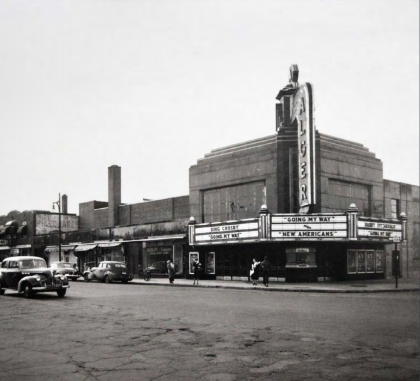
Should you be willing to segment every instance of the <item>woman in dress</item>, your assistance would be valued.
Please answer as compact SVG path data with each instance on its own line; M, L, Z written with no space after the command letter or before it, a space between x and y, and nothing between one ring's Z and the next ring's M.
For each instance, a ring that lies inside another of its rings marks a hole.
M253 282L253 285L257 285L257 284L259 277L259 272L260 262L259 262L254 258L251 266L250 275Z

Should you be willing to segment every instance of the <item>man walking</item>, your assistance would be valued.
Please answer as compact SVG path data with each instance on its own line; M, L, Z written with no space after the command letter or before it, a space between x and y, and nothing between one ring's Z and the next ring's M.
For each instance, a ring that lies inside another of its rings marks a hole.
M168 272L169 282L172 283L174 282L175 268L175 267L172 261L170 260L168 260L167 263L167 268Z
M263 282L266 287L268 287L269 277L269 273L271 270L271 264L268 260L267 256L265 256L263 262L261 262L260 267L261 270L263 275Z

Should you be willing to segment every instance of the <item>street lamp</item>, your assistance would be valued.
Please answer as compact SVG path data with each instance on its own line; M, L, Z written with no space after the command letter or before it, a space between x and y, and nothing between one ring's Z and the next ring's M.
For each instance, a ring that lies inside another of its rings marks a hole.
M53 202L52 208L53 210L55 209L55 205L57 205L58 209L59 219L59 260L61 263L61 195L59 192L59 199L57 202Z

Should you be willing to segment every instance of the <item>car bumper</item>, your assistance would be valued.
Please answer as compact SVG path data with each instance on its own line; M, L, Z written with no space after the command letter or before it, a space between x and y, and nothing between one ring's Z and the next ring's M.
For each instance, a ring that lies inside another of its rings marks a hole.
M134 278L133 277L132 275L126 275L128 276L124 276L114 277L113 280L118 281L130 281Z
M65 275L67 279L73 280L77 280L80 276L81 275L73 275L67 274Z
M70 288L70 285L47 285L45 286L37 286L32 288L33 291L36 292L53 292L58 291L62 289L65 289Z

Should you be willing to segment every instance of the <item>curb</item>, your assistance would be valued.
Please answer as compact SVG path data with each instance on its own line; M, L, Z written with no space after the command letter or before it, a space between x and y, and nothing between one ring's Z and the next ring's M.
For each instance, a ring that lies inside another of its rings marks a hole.
M177 284L175 283L171 284L163 283L145 282L141 283L137 282L130 282L129 284L141 286L158 286L176 288L186 287L189 288L214 288L238 290L272 292L277 292L316 293L347 293L356 294L377 293L400 292L420 292L420 287L399 288L391 289L370 289L372 290L364 289L333 289L311 288L298 289L291 287L280 288L276 287L269 288L261 287L225 285L209 285Z

